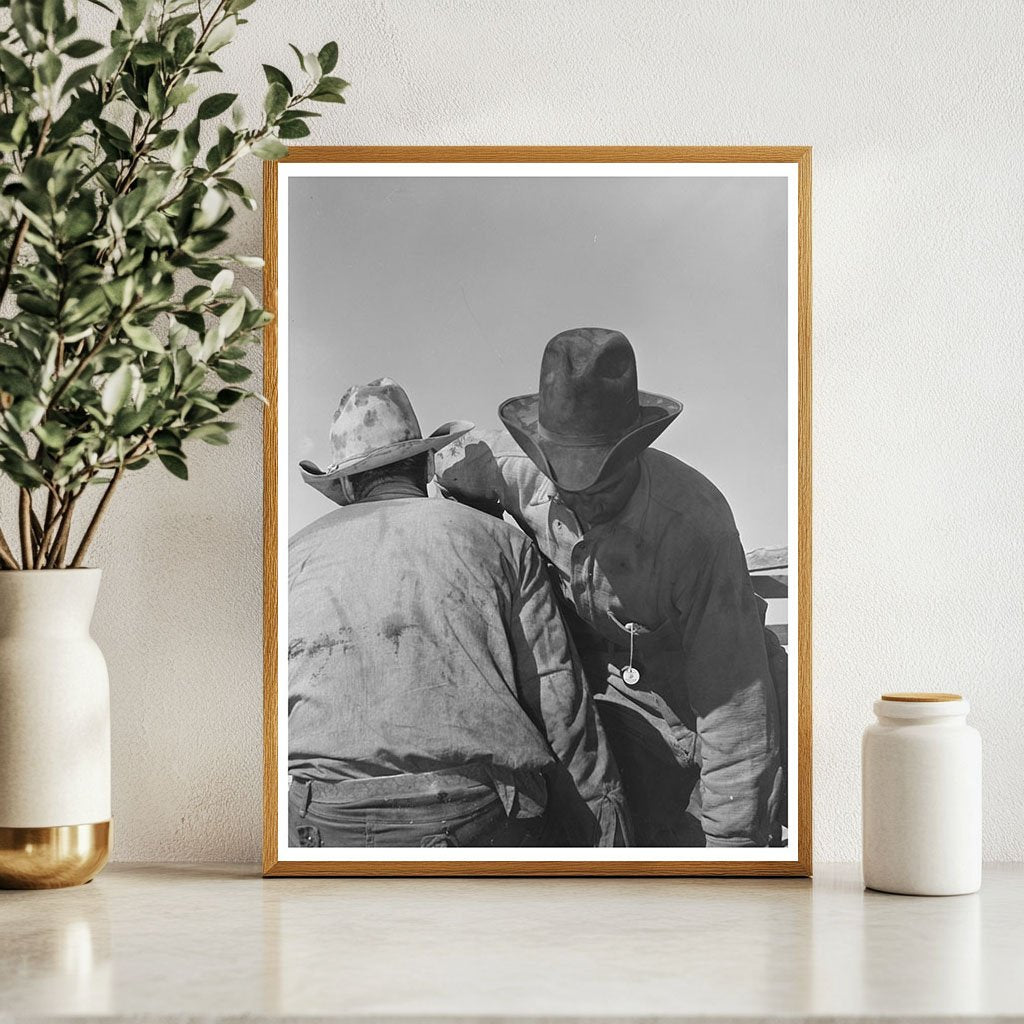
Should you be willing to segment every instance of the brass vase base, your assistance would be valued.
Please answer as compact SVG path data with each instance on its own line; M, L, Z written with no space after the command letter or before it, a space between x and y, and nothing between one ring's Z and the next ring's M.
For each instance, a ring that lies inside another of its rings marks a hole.
M111 821L104 821L99 823L46 827L15 828L0 826L0 889L42 889L74 886L86 883L96 876L109 860Z

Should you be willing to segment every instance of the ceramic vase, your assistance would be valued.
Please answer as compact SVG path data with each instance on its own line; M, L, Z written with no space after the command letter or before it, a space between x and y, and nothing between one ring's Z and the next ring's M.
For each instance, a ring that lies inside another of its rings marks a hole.
M110 728L108 675L104 658L89 631L102 573L98 568L30 571L0 571L0 888L52 888L81 884L92 879L108 860L110 840Z

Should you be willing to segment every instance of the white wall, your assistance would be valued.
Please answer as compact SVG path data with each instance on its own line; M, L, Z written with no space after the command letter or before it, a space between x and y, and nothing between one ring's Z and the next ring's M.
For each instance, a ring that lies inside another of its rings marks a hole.
M1021 485L1024 456L1021 402L1024 256L1022 201L1022 9L1019 3L639 2L493 2L260 0L226 58L223 84L258 103L262 62L289 64L288 40L308 50L333 37L343 47L341 73L353 82L348 106L329 108L309 142L325 144L808 144L814 146L814 529L815 853L821 861L859 856L859 736L882 689L954 689L967 694L986 745L986 856L1024 859L1024 666ZM232 447L197 451L187 486L155 469L129 481L94 558L107 570L95 632L108 657L113 683L115 856L120 859L257 859L260 839L261 688L260 427L255 406ZM237 250L259 252L259 216L239 219Z

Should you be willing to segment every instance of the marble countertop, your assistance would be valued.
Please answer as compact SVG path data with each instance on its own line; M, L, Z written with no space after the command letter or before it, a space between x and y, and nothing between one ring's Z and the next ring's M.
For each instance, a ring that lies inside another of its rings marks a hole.
M1024 1018L1024 865L990 865L980 894L948 898L908 898L863 891L857 865L820 865L813 880L261 879L254 865L112 865L91 885L69 890L0 893L0 1022L16 1022L74 1015L158 1021L343 1017L347 1020L610 1019L716 1020L758 1017L926 1020L934 1017Z

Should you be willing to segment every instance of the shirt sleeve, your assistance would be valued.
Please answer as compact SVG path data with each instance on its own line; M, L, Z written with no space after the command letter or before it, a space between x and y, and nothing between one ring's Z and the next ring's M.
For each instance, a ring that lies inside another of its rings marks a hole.
M619 774L582 674L578 658L560 614L540 556L532 543L524 542L521 547L518 586L513 597L510 632L516 661L519 698L534 723L545 737L557 761L549 780L549 814L556 836L549 845L622 846L630 844L632 836Z
M771 813L781 786L779 716L760 616L739 537L734 533L720 540L697 583L696 593L688 599L689 611L683 624L685 661L684 676L696 721L701 763L702 824L709 846L729 847L762 846L768 843Z

